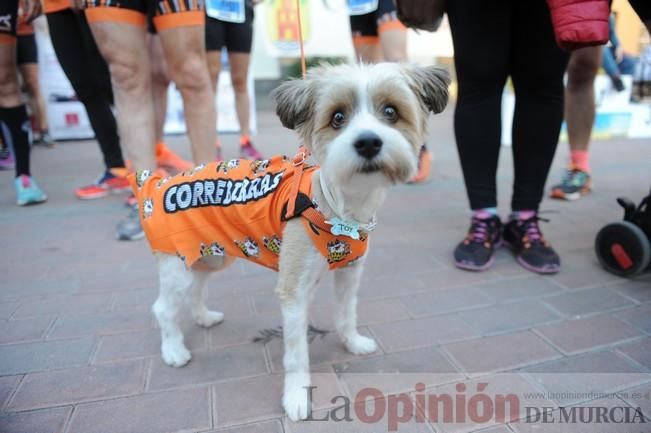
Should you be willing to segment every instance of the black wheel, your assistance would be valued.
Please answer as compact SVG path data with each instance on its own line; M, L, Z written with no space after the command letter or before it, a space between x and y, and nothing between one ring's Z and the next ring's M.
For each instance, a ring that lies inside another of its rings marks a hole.
M595 251L600 262L605 269L614 274L621 276L633 276L645 270L651 261L651 244L645 234L639 227L632 223L627 221L621 221L606 225L599 232L595 241Z

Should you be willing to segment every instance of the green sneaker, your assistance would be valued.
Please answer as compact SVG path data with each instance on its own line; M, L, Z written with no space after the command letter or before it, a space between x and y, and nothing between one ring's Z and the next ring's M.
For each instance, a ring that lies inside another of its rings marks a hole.
M30 176L24 175L20 175L15 180L15 187L17 199L17 205L22 206L41 203L47 200L47 196L43 192L38 186L34 179Z

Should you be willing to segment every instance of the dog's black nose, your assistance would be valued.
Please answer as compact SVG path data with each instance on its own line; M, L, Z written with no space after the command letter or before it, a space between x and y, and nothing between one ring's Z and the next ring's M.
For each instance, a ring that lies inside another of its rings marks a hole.
M377 155L380 151L383 143L380 137L374 133L364 133L358 137L354 144L355 149L359 155L365 158L370 159Z

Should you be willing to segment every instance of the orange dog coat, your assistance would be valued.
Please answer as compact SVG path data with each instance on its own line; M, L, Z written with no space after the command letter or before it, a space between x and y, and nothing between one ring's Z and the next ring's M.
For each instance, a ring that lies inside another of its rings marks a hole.
M296 179L297 167L287 157L277 156L270 159L254 161L238 159L198 166L189 171L167 178L145 171L130 175L129 180L138 200L140 216L143 228L153 251L179 255L189 268L201 257L226 254L241 257L275 270L278 265L282 231L286 221L284 217L291 194L292 185ZM361 233L359 241L343 236L334 236L321 225L316 225L302 215L303 211L314 206L311 199L312 175L317 168L304 166L298 189L299 193L294 217L300 217L314 245L327 261L330 269L344 266L364 255L368 245L366 233Z

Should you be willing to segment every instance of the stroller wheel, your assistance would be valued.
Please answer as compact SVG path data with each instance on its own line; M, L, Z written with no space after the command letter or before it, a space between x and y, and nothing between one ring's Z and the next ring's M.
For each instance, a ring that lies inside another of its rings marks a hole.
M645 234L639 227L632 223L627 221L621 221L609 224L603 227L599 232L595 241L595 250L598 258L601 264L607 271L620 276L632 276L644 271L651 261L651 244Z

